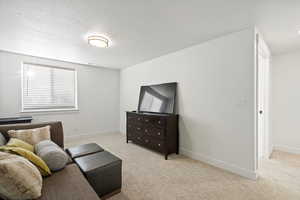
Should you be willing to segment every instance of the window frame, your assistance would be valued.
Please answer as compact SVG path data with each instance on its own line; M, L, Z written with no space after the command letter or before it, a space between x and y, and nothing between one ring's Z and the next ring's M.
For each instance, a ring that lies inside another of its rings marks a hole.
M77 70L74 68L61 67L53 65L42 64L30 62L22 62L21 65L21 109L20 113L32 113L51 112L71 111L79 111L78 104L78 81ZM40 67L54 68L58 69L62 69L72 71L74 71L75 81L74 85L75 99L74 108L48 108L38 109L40 108L34 109L24 109L24 78L25 80L24 73L24 65L34 65Z

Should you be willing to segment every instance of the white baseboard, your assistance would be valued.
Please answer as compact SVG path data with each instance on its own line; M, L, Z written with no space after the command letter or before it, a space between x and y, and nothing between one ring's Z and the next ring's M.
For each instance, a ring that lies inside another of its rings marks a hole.
M239 167L216 159L205 156L198 153L193 152L183 148L180 148L180 153L184 155L193 159L201 161L209 164L214 166L231 172L250 179L252 180L256 180L257 178L258 177L256 172L254 171L250 171ZM79 137L86 136L92 136L102 134L116 133L125 134L119 131L108 131L106 132L94 132L89 134L85 134L73 135L65 136L65 139L75 139Z
M193 159L201 161L209 164L214 166L231 172L247 178L252 180L256 180L258 177L257 173L254 171L250 171L239 167L219 160L202 155L201 155L198 153L192 152L183 148L180 148L180 153L189 157Z
M300 154L300 148L286 147L288 146L278 145L274 145L274 148L272 149L285 152L295 154Z
M68 135L64 136L64 139L76 139L80 137L89 136L95 136L101 134L105 134L116 133L120 133L121 135L120 131L96 131L91 133L87 133L72 135Z

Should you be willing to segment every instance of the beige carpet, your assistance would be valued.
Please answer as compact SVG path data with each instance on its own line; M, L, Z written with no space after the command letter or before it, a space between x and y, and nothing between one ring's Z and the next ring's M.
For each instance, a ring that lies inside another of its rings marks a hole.
M181 155L174 155L170 156L169 160L165 161L163 156L130 143L126 144L124 135L118 134L100 134L97 136L81 137L76 139L70 139L66 141L66 146L71 146L82 143L95 142L116 155L120 157L123 161L123 184L121 193L110 198L110 200L300 200L300 156L279 152L274 152L271 159L261 163L260 178L256 181L249 180L198 161L193 160Z

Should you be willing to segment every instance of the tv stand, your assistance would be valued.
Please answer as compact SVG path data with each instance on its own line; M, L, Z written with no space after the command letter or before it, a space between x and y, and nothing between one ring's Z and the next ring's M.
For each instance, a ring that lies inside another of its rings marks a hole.
M179 143L178 120L178 115L172 114L148 113L132 111L128 111L126 114L126 142L130 141L134 143L155 151L159 152L165 155L165 159L168 160L168 155L174 153L179 154Z

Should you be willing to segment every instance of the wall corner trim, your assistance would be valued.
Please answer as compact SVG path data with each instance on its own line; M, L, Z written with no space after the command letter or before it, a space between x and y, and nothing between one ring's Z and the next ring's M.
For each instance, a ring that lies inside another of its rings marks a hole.
M243 177L253 180L257 180L258 176L257 172L255 171L250 171L239 167L235 165L230 164L223 161L219 160L193 152L189 150L182 148L180 148L180 153L184 155L193 159L201 161L216 167L219 168L223 169L232 173L237 174Z

